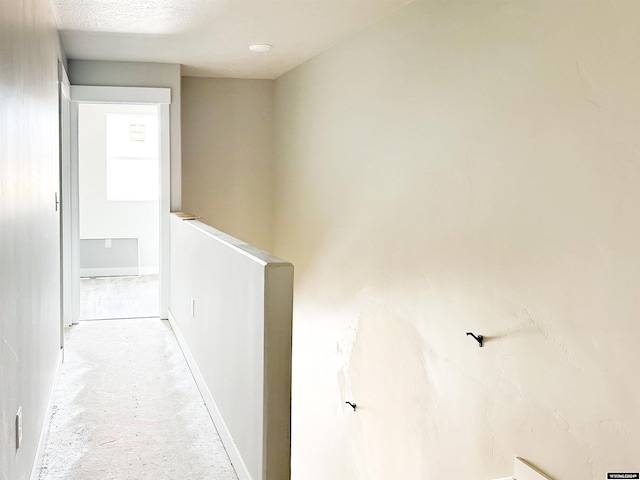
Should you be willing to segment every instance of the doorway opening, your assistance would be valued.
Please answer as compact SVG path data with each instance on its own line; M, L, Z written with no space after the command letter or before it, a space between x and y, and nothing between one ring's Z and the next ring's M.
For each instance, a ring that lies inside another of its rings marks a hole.
M166 88L85 86L69 86L65 76L64 86L70 91L70 96L61 95L62 106L68 106L68 116L61 107L61 123L64 127L62 144L70 147L61 151L63 206L63 250L62 254L64 311L61 330L82 320L103 318L144 317L168 318L170 263L170 116L171 90ZM96 311L81 311L81 280L106 283L103 293L89 302ZM128 284L127 293L113 284L126 279ZM100 305L113 309L111 313L97 312ZM138 309L121 309L128 301ZM94 125L85 121L93 115Z
M160 184L159 175L159 126L157 105L114 104L79 104L78 114L79 219L80 247L80 320L150 317L159 317L159 240L160 236L159 217Z

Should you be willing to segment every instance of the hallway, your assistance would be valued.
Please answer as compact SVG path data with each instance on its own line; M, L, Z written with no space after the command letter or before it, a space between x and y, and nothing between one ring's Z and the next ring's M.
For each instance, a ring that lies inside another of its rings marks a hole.
M237 480L235 473L168 322L153 318L83 322L69 329L66 337L65 360L54 396L53 413L39 480L77 480L96 479L141 480L146 479Z

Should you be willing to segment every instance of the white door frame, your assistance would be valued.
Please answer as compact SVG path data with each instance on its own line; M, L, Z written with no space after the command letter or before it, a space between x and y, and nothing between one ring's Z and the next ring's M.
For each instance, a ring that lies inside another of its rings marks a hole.
M69 80L63 64L59 62L58 67L59 86L60 158L60 188L60 210L61 226L60 230L61 260L61 325L60 340L61 348L64 348L64 328L72 324L73 289L72 285L71 230L71 204L69 200L71 195L70 136L70 101L71 97Z
M165 88L84 86L75 86L71 85L71 192L70 196L71 210L71 252L73 273L72 279L75 284L66 285L75 292L79 292L80 265L79 258L79 211L78 138L78 105L92 103L158 105L160 136L160 193L159 206L160 240L159 244L160 250L159 268L160 274L160 318L168 319L170 267L170 118L171 88ZM78 324L80 312L79 295L73 295L72 322Z

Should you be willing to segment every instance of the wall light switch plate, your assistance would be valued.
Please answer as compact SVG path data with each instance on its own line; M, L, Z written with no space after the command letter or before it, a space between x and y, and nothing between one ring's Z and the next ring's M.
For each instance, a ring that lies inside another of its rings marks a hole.
M15 424L16 428L16 448L17 450L20 446L22 441L22 407L20 406L17 411Z

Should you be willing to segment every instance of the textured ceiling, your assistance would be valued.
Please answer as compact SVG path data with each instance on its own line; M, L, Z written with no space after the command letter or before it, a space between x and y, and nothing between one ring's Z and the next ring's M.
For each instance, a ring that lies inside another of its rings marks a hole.
M80 59L163 62L182 64L184 75L247 78L275 78L331 46L355 31L380 19L411 0L141 0L54 0L54 5L64 47L70 59ZM255 43L267 43L275 46L269 53L257 54L249 51L248 46Z

